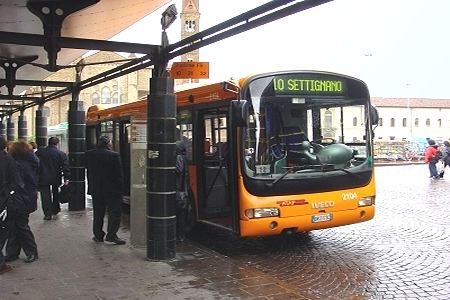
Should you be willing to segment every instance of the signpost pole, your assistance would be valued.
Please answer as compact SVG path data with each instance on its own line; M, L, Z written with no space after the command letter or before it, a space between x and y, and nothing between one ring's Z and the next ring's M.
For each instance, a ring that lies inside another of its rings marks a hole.
M176 197L175 174L175 138L176 116L176 100L174 92L174 80L170 78L166 69L168 60L162 52L157 55L150 83L150 93L147 100L147 171L146 175L147 187L147 259L152 260L165 260L174 258L176 253L176 212L175 203ZM167 36L165 31L176 17L175 5L170 5L163 14L161 22L163 27L162 48L168 46Z

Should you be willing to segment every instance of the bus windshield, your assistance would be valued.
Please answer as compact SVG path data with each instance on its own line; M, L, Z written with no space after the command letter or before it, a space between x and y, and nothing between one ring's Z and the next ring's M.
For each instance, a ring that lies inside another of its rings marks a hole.
M351 174L371 167L370 158L370 143L367 139L371 136L368 108L369 108L369 97L364 88L364 83L352 78L327 74L289 73L288 74L265 76L252 80L246 88L245 97L250 100L250 107L247 126L243 135L245 173L252 178L291 177L319 175L324 173Z

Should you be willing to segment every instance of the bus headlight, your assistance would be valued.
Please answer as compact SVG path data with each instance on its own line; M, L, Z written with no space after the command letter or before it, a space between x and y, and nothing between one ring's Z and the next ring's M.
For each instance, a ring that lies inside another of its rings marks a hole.
M368 206L376 204L375 203L375 197L373 196L369 196L371 197L364 197L358 200L358 207Z
M245 215L250 219L256 218L275 217L279 216L279 209L277 208L256 208L252 209L249 209L245 210Z

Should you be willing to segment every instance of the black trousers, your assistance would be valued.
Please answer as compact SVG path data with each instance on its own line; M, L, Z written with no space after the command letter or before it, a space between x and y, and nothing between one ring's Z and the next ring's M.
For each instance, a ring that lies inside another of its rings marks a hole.
M9 231L12 225L11 218L8 217L5 222L1 225L0 226L0 265L3 265L5 262L5 258L3 254L3 249L8 237L9 233Z
M176 211L176 236L177 240L181 241L184 240L186 234L185 231L186 210L186 208L178 208L177 206Z
M34 254L38 256L37 246L34 235L31 230L29 223L29 214L15 214L12 218L11 222L11 226L9 230L8 240L6 246L6 255L13 257L15 256L19 256L22 248L27 256Z
M57 214L60 210L59 196L58 193L59 185L42 185L44 186L39 186L39 190L41 195L41 202L43 211L45 216L50 216L53 214Z
M111 238L115 237L117 233L120 226L122 207L122 196L120 195L115 196L107 195L92 195L93 209L93 233L95 237L101 239L105 236L105 232L103 230L104 218L107 209L108 212L108 221L106 238Z

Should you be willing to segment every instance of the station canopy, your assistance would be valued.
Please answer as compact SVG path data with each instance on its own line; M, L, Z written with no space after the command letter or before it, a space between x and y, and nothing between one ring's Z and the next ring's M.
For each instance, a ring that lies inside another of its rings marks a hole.
M134 23L170 2L170 0L1 0L0 5L0 118L21 112L28 108L71 94L74 89L80 90L138 70L153 65L163 57L166 62L178 56L265 24L334 0L272 0L255 8L173 44L167 45L152 45L107 41L111 38ZM121 66L77 82L60 82L42 81L52 73L71 64L89 50L93 50L138 53L145 55L125 62ZM31 95L23 95L30 86L49 86L59 88L51 94ZM173 13L167 8L163 15ZM161 28L149 28L161 32ZM176 9L172 10L176 14Z
M17 95L23 94L29 86L35 85L47 77L60 66L66 66L85 54L90 49L77 49L77 46L50 50L55 52L56 59L54 69L50 70L48 52L45 48L56 47L51 43L51 36L55 35L55 40L59 38L52 29L44 29L45 26L60 26L59 36L64 37L91 40L108 40L117 34L171 1L169 0L106 0L48 1L36 0L1 0L0 6L0 115L4 115L9 109L4 110L8 103L13 109L25 103L33 102L33 97L20 99ZM40 11L45 18L46 8L57 7L55 18L46 24L42 20L39 15L32 12L33 9ZM43 35L50 37L47 41L43 41ZM86 5L81 10L77 5ZM56 18L65 17L63 21ZM44 43L44 47L40 44Z

